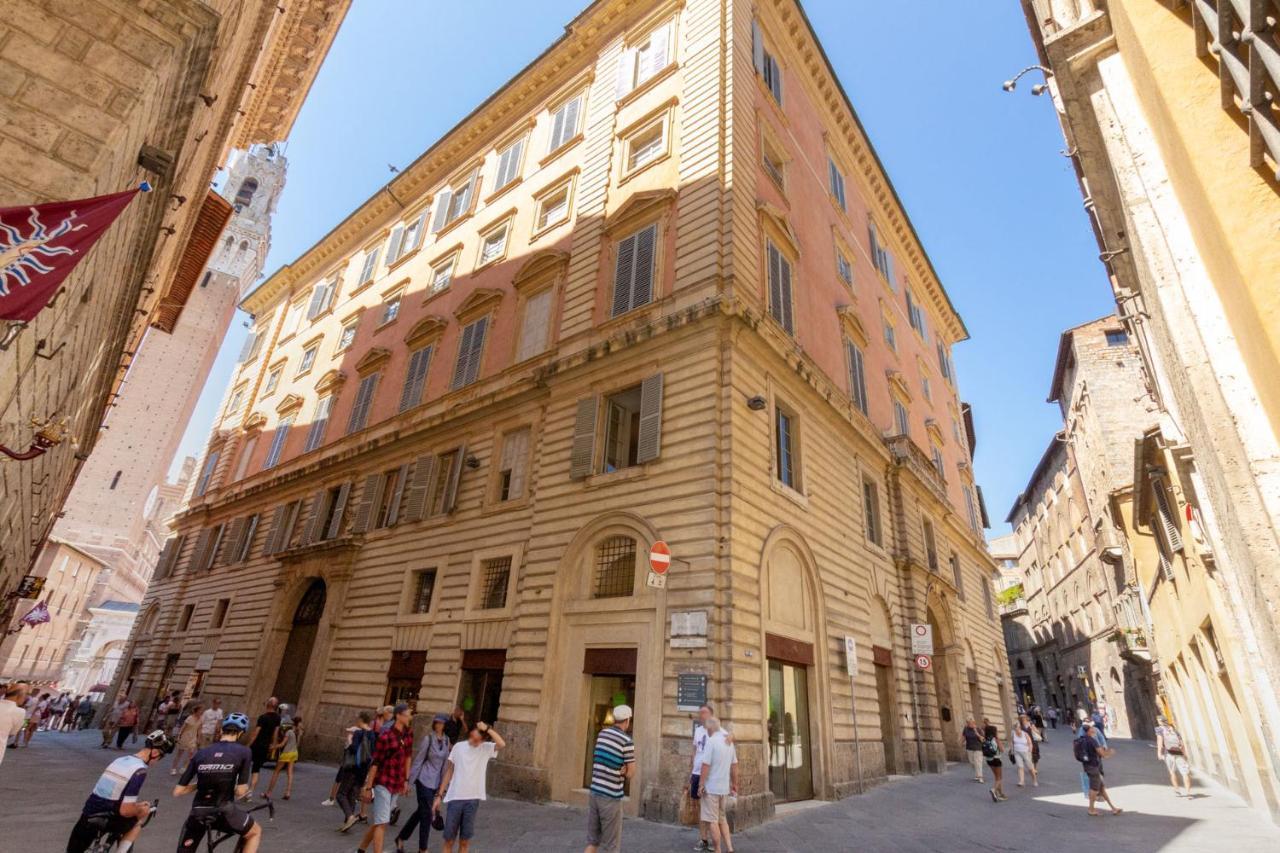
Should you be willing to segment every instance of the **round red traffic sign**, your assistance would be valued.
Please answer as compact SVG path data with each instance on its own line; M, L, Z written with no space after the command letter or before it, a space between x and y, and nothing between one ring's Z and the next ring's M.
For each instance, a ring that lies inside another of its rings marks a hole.
M915 656L915 665L922 670L928 670L931 666L931 659L929 655L920 654Z
M671 560L671 553L670 548L665 541L659 540L653 544L650 550L649 558L651 569L656 573L660 575L664 574L668 571Z

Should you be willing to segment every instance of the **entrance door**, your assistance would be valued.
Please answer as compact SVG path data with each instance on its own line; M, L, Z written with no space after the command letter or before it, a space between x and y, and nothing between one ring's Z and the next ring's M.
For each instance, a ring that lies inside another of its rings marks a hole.
M272 694L282 702L294 705L299 701L307 673L310 657L326 602L326 586L324 580L316 579L311 584L300 601L295 611L291 630L284 652Z
M895 728L892 671L889 666L876 663L875 670L877 699L879 707L879 717L881 737L884 750L885 770L887 774L895 774L900 772L897 753L897 738Z
M771 659L769 663L769 785L776 799L781 802L812 799L813 795L807 674L807 668Z
M603 729L614 724L613 707L624 704L635 708L635 675L590 675L587 737L584 752L583 788L590 788L596 738ZM624 780L624 793L630 795L629 780Z

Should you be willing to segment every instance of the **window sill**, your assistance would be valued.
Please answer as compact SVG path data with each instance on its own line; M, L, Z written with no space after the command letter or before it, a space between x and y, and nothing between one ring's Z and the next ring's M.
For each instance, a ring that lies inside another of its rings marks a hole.
M421 305L425 306L436 299L451 292L451 286L446 286L437 290L429 290L422 302Z
M488 206L498 199L512 190L523 182L523 176L517 176L505 185L494 190L489 196L482 200L482 203Z
M601 472L590 475L583 480L585 488L589 490L606 487L619 482L624 482L646 478L648 474L648 463L642 463L610 472Z
M632 169L619 177L619 186L624 185L636 177L651 169L655 166L672 158L672 154L670 150L670 142L668 139L668 149L664 153L645 163Z
M293 379L296 380L306 376L310 374L314 368L308 368L307 370L301 371L294 375ZM345 350L340 350L334 353L336 355Z
M375 335L387 328L393 326L398 322L399 316L397 316L389 320L387 320L376 326L372 333ZM350 347L346 348L350 350Z
M419 246L400 255L395 261L386 263L388 272L402 265L408 260L418 254L421 248L421 242ZM372 278L369 283L372 284Z
M297 332L291 332L280 338L276 343L277 349L290 341L295 337Z
M548 223L531 233L529 237L529 242L531 244L561 226L567 224L571 221L571 217L567 215L566 216L554 222Z
M471 274L473 275L496 265L497 265L506 260L506 252L505 248L502 254L491 259L483 262L474 267Z
M567 151L581 142L584 138L584 134L580 132L557 148L551 151L539 161L539 166L544 167L558 158Z
M529 501L529 496L527 494L519 498L504 501L494 500L490 500L483 505L481 512L481 516L488 516L504 512L524 509L528 507Z
M395 621L396 626L413 626L429 624L435 621L435 614L434 608L425 614L413 613L407 614L403 613L398 615Z
M678 62L672 61L664 68L656 73L648 79L633 88L616 101L616 108L622 109L656 87L663 81L675 74L680 66Z
M348 299L352 298L366 290L373 285L377 277L375 276L359 284L347 294Z
M474 214L471 210L466 213L461 215L442 226L436 233L437 241L445 235L462 224L470 220Z
M770 482L772 491L784 497L807 511L810 503L808 495L782 483L773 475Z

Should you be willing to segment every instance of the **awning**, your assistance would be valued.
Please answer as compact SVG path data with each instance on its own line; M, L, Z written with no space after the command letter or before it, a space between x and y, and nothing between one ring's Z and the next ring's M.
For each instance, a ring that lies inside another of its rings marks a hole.
M172 333L177 321L201 274L205 268L222 233L233 212L233 206L213 190L209 190L204 198L190 237L180 256L174 276L160 299L153 316L150 326L166 333Z

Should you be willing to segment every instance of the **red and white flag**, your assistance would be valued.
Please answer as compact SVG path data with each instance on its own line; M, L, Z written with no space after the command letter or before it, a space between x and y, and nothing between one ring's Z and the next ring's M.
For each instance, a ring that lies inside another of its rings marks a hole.
M137 194L151 188L145 184L124 192L92 198L24 207L0 208L0 319L29 322L52 298L65 278Z
M40 601L25 615L19 620L21 624L33 627L37 625L49 622L51 619L51 615L45 602Z

